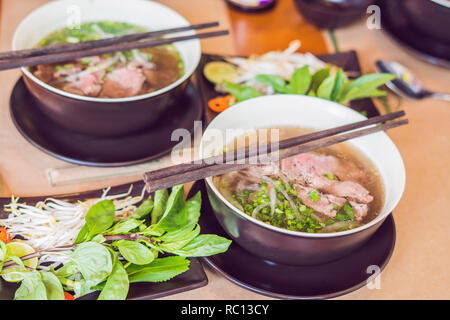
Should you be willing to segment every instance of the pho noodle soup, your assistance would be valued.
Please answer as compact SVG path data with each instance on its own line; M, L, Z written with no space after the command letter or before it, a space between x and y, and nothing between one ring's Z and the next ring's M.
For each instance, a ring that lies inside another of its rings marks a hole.
M376 218L383 206L384 192L380 175L371 162L358 151L349 145L344 143L315 151L297 155L272 164L260 165L214 177L213 182L221 194L235 207L246 214L273 226L293 231L313 233L326 233L350 230L366 224ZM304 134L311 131L297 128L283 128L278 130L280 140ZM225 149L234 150L238 144L236 140ZM248 136L244 144L248 145ZM238 146L242 146L241 139Z
M104 98L122 98L136 96L152 92L163 88L173 83L184 75L184 65L180 55L173 44L156 47L119 52L82 58L70 61L36 66L30 68L31 72L42 81L58 89L77 95ZM39 47L82 42L147 31L146 29L126 23L105 21L85 23L81 24L79 28L74 29L67 27L50 34L40 41Z

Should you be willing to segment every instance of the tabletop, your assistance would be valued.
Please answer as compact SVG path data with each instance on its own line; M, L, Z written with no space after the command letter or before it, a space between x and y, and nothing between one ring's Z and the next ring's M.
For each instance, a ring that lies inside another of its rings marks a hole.
M402 100L395 108L405 110L411 124L388 133L398 147L404 159L407 175L407 183L404 195L394 214L397 230L397 243L391 260L381 275L381 288L374 290L365 287L338 299L450 299L450 233L447 229L450 223L450 103L428 100L419 101ZM159 1L177 10L193 23L215 20L220 21L221 27L231 29L231 37L201 41L203 50L208 53L241 54L261 53L269 50L285 48L291 40L298 39L302 41L302 50L317 53L334 52L329 36L306 23L293 7L291 0L280 0L275 10L259 15L250 15L230 10L222 0L165 0ZM50 185L47 177L49 168L64 168L67 164L40 152L23 139L10 120L8 104L11 91L20 74L18 70L0 72L0 195L7 196L49 195L89 190L138 180L138 175L119 176L112 179L100 179L56 186ZM340 51L357 50L364 73L374 72L374 62L380 58L400 61L416 73L425 85L437 91L450 91L450 72L419 60L407 53L382 30L369 30L364 20L351 26L337 30L335 34ZM259 299L264 297L236 286L208 268L209 286L170 297L166 299ZM24 16L47 1L43 0L1 0L0 51L9 50L13 32Z

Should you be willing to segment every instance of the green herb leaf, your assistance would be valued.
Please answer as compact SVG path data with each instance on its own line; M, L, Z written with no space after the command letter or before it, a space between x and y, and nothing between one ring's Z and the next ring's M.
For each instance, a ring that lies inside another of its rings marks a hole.
M41 272L41 277L45 287L46 291L46 295L48 300L64 300L64 291L62 285L57 276L50 272Z
M186 222L187 218L187 211L183 209L185 202L184 188L183 185L172 187L172 191L167 202L167 206L165 211L163 215L157 225L160 228L166 231L173 231L178 229L183 226Z
M350 219L350 220L354 221L355 217L354 216L354 211L352 207L347 203L344 206L344 210L346 214L347 214Z
M317 97L328 100L330 100L335 85L336 77L335 75L331 76L330 76L323 81L319 87L317 91Z
M334 181L335 179L334 175L331 173L326 173L328 174L323 175L329 179L329 180Z
M320 198L320 196L317 190L315 189L314 189L309 192L309 197L313 202L317 202Z
M330 100L335 101L336 101L339 96L340 93L344 83L346 80L346 78L342 69L340 68L339 68L335 76L335 80L333 89L330 96Z
M20 287L16 290L14 300L47 300L46 288L41 278L41 274L37 271L32 271L30 272L22 272L21 274L23 278L22 282Z
M79 245L70 256L71 260L83 276L85 281L85 284L87 288L97 285L106 279L112 270L112 261L110 253L107 248L100 244L95 242L87 242ZM84 286L84 283L80 284Z
M375 74L371 74L365 75L353 81L345 90L341 96L339 100L342 102L346 102L358 99L385 95L385 92L377 89L380 86L391 80L396 78L394 75L386 73L379 73Z
M136 229L144 223L144 221L133 219L126 219L121 221L120 221L111 228L106 231L105 234L110 235L117 235L130 233L132 230Z
M86 241L87 239L88 241L89 232L89 228L87 224L84 224L80 231L79 232L75 241L75 244L78 244Z
M180 256L189 257L204 257L226 252L232 241L222 237L215 235L208 234L204 234L198 236L181 249L171 252Z
M226 81L223 84L223 85L226 91L235 97L238 101L242 101L262 96L262 95L259 91L252 87L248 86L244 86Z
M128 261L134 264L139 265L146 265L150 263L154 260L154 256L149 248L142 244L138 242L127 240L121 240L112 244L117 247L121 255Z
M138 220L143 218L149 214L151 214L150 213L154 207L154 203L151 198L150 196L149 198L140 205L133 213L128 219L133 219Z
M97 300L125 300L127 297L129 289L129 280L127 272L120 261L117 259L115 259L113 269L106 282Z
M307 93L310 87L312 81L312 77L309 71L309 66L305 65L305 66L294 71L292 75L290 85L291 93L303 95Z
M130 283L145 282L162 282L167 281L182 273L183 273L189 269L190 261L182 257L178 257L174 256L165 258L157 259L147 266L143 266L131 265L127 270L129 277Z
M312 75L311 89L310 93L312 93L314 94L325 79L329 77L331 68L332 67L328 66L326 67L321 69L315 72L313 76Z
M266 74L262 74L255 77L255 80L259 82L267 85L272 87L277 93L289 93L289 88L285 80L279 76Z
M167 189L163 189L155 192L154 199L155 199L154 203L154 207L152 213L151 219L151 223L154 224L158 223L163 214L164 214L169 196Z
M86 216L86 223L88 227L89 231L89 237L91 237L104 232L110 228L113 225L115 217L115 207L112 201L108 200L104 200L97 203L90 208Z

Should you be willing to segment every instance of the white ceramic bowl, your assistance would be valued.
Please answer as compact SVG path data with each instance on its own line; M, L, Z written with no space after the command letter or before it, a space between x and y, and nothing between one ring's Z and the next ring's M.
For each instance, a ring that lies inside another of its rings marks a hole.
M378 170L381 176L385 192L385 196L383 208L377 218L365 225L348 231L335 233L306 233L286 230L269 225L249 216L237 209L222 196L212 182L212 178L207 178L206 182L210 197L219 220L231 236L247 249L270 260L284 262L291 259L281 257L274 250L280 251L281 245L275 242L269 245L269 239L274 237L281 241L298 238L312 240L341 239L348 242L346 246L342 245L325 257L319 257L317 261L321 262L339 257L360 245L371 236L386 218L394 209L400 200L404 191L406 177L404 165L399 151L386 133L382 132L351 140L347 142L367 157ZM210 124L205 132L200 145L200 155L209 156L213 152L205 150L223 150L223 146L234 140L236 136L230 135L226 136L226 131L230 129L242 129L246 132L251 132L263 128L286 127L298 127L316 130L323 130L367 119L363 115L349 108L330 101L312 97L295 95L275 95L257 98L245 101L230 108L218 115ZM315 261L314 252L308 252L307 246L298 245L300 258L305 255L307 262ZM223 142L213 145L209 142L213 132L219 132L226 137ZM248 232L252 233L254 237L248 240ZM259 240L263 243L266 247L257 245ZM354 236L357 242L347 240ZM294 262L290 261L288 263L297 264L298 256ZM238 226L245 225L246 231ZM267 230L271 233L264 234ZM255 230L249 230L255 226ZM292 256L296 252L290 252Z

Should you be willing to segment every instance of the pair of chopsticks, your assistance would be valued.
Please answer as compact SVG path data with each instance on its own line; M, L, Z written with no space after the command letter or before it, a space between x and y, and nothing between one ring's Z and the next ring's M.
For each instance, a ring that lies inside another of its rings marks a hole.
M191 163L181 164L146 173L143 176L146 186L148 192L153 192L157 190L168 188L177 185L199 180L233 171L240 170L251 166L258 162L259 153L253 148L247 148L228 152L221 155L207 158ZM389 114L370 118L370 119L338 127L299 136L280 141L277 150L272 150L268 147L267 153L260 156L269 159L276 151L278 160L287 158L295 155L312 151L329 146L374 133L388 130L410 123L407 119L392 121L405 115L405 111L400 111Z
M68 44L53 46L0 53L0 70L4 70L22 67L53 63L72 60L79 58L117 52L158 46L186 40L201 39L228 35L229 31L225 30L201 33L193 35L156 39L154 38L161 36L179 32L209 28L219 26L218 22L200 24L149 32L133 34L110 38L73 44Z

